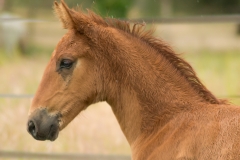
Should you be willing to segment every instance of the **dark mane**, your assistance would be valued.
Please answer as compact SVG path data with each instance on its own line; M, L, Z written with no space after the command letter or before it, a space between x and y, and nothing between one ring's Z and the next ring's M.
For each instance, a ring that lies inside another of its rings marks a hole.
M196 75L196 74L192 67L186 61L181 58L165 43L159 39L156 38L152 36L153 32L153 30L144 30L145 28L145 24L137 23L133 24L132 28L130 24L130 23L126 21L123 21L112 18L108 18L104 19L93 12L92 11L88 11L88 15L85 15L98 25L100 25L106 27L112 27L130 34L140 39L146 43L151 47L158 51L158 53L164 56L180 73L190 84L198 93L204 99L212 104L224 104L225 102L224 100L220 100L218 99L204 86Z

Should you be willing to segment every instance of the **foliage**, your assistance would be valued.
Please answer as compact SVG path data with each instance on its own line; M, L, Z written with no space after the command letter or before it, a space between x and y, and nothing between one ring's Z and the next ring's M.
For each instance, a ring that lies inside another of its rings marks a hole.
M159 15L164 3L164 0L65 0L68 5L72 8L78 5L82 6L84 8L93 8L93 10L98 11L101 15L106 16L111 16L119 18L125 18L132 9L138 7L142 17L155 17ZM173 13L172 15L183 15L202 14L206 15L211 14L235 14L240 13L240 0L210 0L212 1L206 0L168 0L168 3L171 4L171 9ZM27 8L29 10L29 15L33 15L40 9L46 9L51 10L54 0L43 0L39 1L35 0L5 0L5 10L10 10L16 6L21 7Z
M132 0L93 0L89 1L85 0L70 0L68 1L66 0L66 3L72 8L76 6L77 5L79 5L85 8L93 8L98 11L103 15L106 16L110 15L112 16L121 18L126 17L128 9L131 6ZM5 10L10 10L15 6L28 8L30 10L34 10L30 12L32 13L35 12L40 9L51 9L54 1L52 0L44 0L38 1L34 0L21 0L23 1L15 0L7 0L5 6Z
M112 16L120 18L123 18L127 16L127 12L129 9L132 3L132 0L97 0L95 1L96 5L96 6L100 13L105 16Z
M175 12L180 12L184 14L185 15L193 15L191 14L199 15L220 14L235 14L240 13L240 9L239 4L240 6L240 0L198 0L184 0L184 2L182 1L177 0L173 0L173 5Z

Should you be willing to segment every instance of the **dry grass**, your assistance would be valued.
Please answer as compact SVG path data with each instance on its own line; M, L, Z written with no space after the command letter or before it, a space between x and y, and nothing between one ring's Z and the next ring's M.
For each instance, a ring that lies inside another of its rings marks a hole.
M26 99L22 100L12 100L8 99L2 102L6 105L6 107L2 106L0 108L0 115L1 127L0 131L1 135L0 139L1 143L0 150L10 150L32 152L49 152L86 153L93 154L97 153L102 154L129 154L130 150L125 138L121 131L117 122L108 105L104 103L100 103L97 105L93 105L89 107L89 109L83 112L74 119L60 134L58 139L54 142L46 141L43 142L34 140L27 132L26 130L27 114L29 106L30 100Z

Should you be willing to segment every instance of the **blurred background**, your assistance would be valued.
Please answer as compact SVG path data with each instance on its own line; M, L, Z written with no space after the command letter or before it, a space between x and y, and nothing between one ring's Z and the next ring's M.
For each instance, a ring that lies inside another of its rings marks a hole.
M60 23L54 15L52 10L53 0L0 0L0 95L0 159L10 159L12 158L3 157L4 153L11 151L23 153L33 153L37 152L46 153L76 153L94 155L94 154L107 155L130 155L130 149L110 108L106 103L101 103L93 105L76 117L61 133L59 137L56 141L52 142L47 141L41 142L35 140L26 132L26 125L28 110L33 96L41 79L44 69L53 50L60 39L66 31L62 28ZM103 16L132 20L140 22L147 22L147 28L151 27L155 28L155 36L164 40L172 46L174 50L187 60L193 67L202 81L207 87L211 91L219 98L229 99L234 104L240 105L240 0L93 0L64 0L71 7L82 6L83 9L88 8ZM33 159L19 156L11 159Z

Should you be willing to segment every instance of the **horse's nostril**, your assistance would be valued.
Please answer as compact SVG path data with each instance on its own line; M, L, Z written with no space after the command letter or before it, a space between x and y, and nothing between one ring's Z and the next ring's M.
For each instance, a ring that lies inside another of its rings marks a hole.
M41 110L38 110L31 115L28 120L26 126L26 128L28 132L34 139L39 140L54 140L58 137L59 129L58 121L59 117L58 115L54 116L49 114L45 109Z
M35 125L33 121L29 121L28 124L28 131L31 135L35 137L36 135L36 129Z

